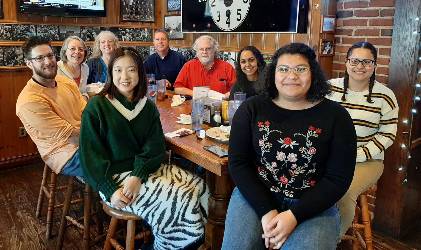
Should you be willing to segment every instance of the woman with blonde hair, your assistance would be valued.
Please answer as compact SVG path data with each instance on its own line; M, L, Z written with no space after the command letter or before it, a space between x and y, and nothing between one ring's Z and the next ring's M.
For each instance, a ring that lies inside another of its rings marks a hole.
M86 89L87 82L89 71L89 66L85 63L87 56L87 48L83 40L77 36L70 36L64 40L64 41L60 51L60 56L61 60L57 62L58 69L57 74L65 76L74 81L78 85L79 89L83 96L88 97Z
M108 65L110 61L111 56L115 49L119 47L118 39L115 34L110 31L102 31L96 36L92 55L87 62L89 69L88 84L93 83L98 83L105 84L107 80L107 71Z

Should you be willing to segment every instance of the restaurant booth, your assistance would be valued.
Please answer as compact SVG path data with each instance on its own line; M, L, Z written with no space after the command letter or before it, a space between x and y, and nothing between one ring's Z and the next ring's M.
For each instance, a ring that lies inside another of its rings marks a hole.
M421 220L421 125L420 114L421 110L419 98L421 94L421 57L420 22L421 4L418 0L375 1L307 0L306 4L308 12L300 18L302 26L300 33L266 32L216 32L208 33L219 42L221 51L226 54L234 54L247 45L255 45L268 59L280 47L291 42L301 42L309 45L317 51L318 59L328 79L341 76L344 69L344 56L349 44L360 40L369 39L375 45L378 40L383 54L379 67L387 71L376 71L387 85L395 91L400 107L397 139L392 147L386 151L385 171L377 186L369 192L370 211L374 216L373 226L374 231L398 239L411 232ZM93 45L93 34L101 29L108 29L118 34L122 46L133 46L143 55L148 56L151 52L153 31L164 27L175 18L180 18L181 11L166 0L143 1L152 4L152 8L148 15L139 16L127 10L128 0L104 0L106 17L95 17L91 16L79 17L56 16L29 13L20 7L20 1L3 0L0 21L0 123L0 170L21 166L40 160L36 147L29 137L15 113L15 105L17 97L32 73L24 64L20 47L28 35L35 34L51 37L53 47L59 50L65 37L71 34L80 35L89 47ZM206 172L206 180L211 192L209 203L209 216L206 228L205 249L219 249L222 242L225 215L233 185L227 171L227 158L220 158L204 150L202 147L211 143L193 138L181 140L177 139L167 140L167 147L172 151L204 167ZM370 31L355 31L352 24L347 24L351 19L366 20L369 25L376 22L371 20L373 10L377 10L378 19L392 20L392 23L383 23L371 28L380 32L376 35L357 34ZM204 33L188 32L175 35L170 42L171 47L189 55L193 41ZM164 114L162 124L165 133L174 128L168 121L175 119L173 111L165 113L169 106L159 108ZM364 18L358 16L357 11L367 11ZM384 35L381 30L393 30L393 33ZM390 40L389 44L383 45L383 36ZM383 14L391 10L391 15Z

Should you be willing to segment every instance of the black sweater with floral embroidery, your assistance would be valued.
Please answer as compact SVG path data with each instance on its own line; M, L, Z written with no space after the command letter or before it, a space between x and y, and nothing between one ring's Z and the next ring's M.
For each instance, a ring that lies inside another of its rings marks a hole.
M352 121L347 111L337 103L326 99L311 108L303 110L288 110L278 107L268 97L258 96L249 99L241 105L235 114L231 130L229 150L229 172L239 190L260 217L274 209L282 210L281 206L283 198L300 199L290 209L299 223L318 214L332 206L341 198L348 188L352 180L355 166L356 148L356 135Z

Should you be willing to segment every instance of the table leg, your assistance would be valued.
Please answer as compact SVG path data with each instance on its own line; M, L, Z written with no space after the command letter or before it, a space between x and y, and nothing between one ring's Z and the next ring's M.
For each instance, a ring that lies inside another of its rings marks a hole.
M205 228L205 242L200 249L210 249L215 250L221 248L224 230L224 224L229 201L233 188L233 184L230 178L226 167L223 167L221 176L217 176L211 172L207 171L206 176L206 181L209 188L210 189L208 221Z

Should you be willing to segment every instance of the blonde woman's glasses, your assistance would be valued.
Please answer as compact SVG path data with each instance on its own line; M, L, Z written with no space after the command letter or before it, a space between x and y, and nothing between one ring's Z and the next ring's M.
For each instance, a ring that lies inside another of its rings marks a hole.
M364 67L370 67L374 65L375 65L376 62L374 60L368 59L349 58L347 60L349 61L350 65L355 67L356 66L361 63Z
M284 65L278 65L276 69L279 73L283 74L287 74L293 72L296 74L303 74L310 71L310 68L306 66L297 66L292 68L288 66Z

